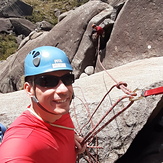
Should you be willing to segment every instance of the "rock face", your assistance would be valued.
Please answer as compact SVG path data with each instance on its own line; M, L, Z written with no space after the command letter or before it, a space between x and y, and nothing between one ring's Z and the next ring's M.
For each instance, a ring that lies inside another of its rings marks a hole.
M40 36L35 39L31 40L28 41L22 48L17 51L17 53L10 57L6 63L4 60L0 66L3 69L0 78L1 82L0 85L0 92L6 93L12 91L16 88L10 89L11 88L8 89L11 73L15 74L15 72L18 72L13 81L13 82L16 86L17 91L18 90L20 83L18 79L19 78L24 74L19 71L23 71L23 62L25 57L33 48L44 45L50 45L54 46L58 45L58 47L64 50L68 55L71 61L73 59L76 52L77 51L80 44L81 40L84 35L87 24L90 20L91 18L104 9L107 8L108 4L99 1L91 2L90 0L90 2L78 8L69 14L60 22L55 26L53 28L50 32ZM88 44L90 45L92 44L91 40L89 40ZM72 23L76 20L76 24ZM86 38L87 40L88 38L88 34ZM85 42L86 43L86 47L87 47L87 43ZM91 33L91 29L89 29L90 31ZM16 77L18 74L18 78Z
M102 62L105 68L107 69L122 65L129 62L139 59L148 58L157 56L161 56L163 53L162 42L163 44L163 32L162 28L163 20L162 18L163 14L162 15L163 4L162 0L149 1L145 0L129 0L124 6L120 14L119 14L113 29L110 39L107 44L105 53L101 57ZM101 67L97 64L96 71L102 71Z
M163 7L162 0L149 1L145 0L127 0L124 5L123 1L110 1L110 4L105 2L97 1L91 1L69 12L62 17L61 21L48 32L44 32L36 34L34 39L26 38L25 39L15 54L7 59L7 61L3 61L0 65L2 69L0 73L0 92L6 93L18 90L20 86L20 78L23 74L23 61L25 57L33 48L44 45L48 45L57 46L66 52L70 59L74 68L75 78L79 78L86 68L90 66L94 67L94 72L98 72L103 70L100 64L97 60L97 53L98 53L96 44L90 39L91 29L92 23L96 23L105 29L105 42L106 48L101 52L100 60L105 68L108 69L122 65L135 60L157 56L157 57L162 56L163 49L162 46L162 37L163 31L161 27L162 23L162 9ZM13 83L12 86L9 84Z
M149 124L153 118L157 115L156 112L163 116L161 112L162 104L162 95L148 97L134 102L124 113L109 124L103 131L98 134L99 138L99 145L105 148L99 151L101 162L107 162L111 163L114 162L125 153L139 131L143 128L147 121L148 120ZM157 61L163 57L154 58L142 60L140 60L109 70L108 71L111 76L118 81L123 81L127 83L130 90L135 90L136 88L144 90L147 90L155 87L162 86L162 65ZM87 112L93 112L100 102L101 100L114 83L112 79L105 72L101 72L90 76L86 78L82 78L76 81L75 88L75 92L76 100L74 106L77 115L78 121L81 124L77 127L81 127L89 119L88 113L86 114L87 110L90 110ZM124 95L121 91L117 90L113 90L105 99L98 111L95 115L92 123L95 125L100 119L118 99ZM114 109L106 118L103 123L110 119L113 116L129 103L128 99L121 102ZM133 155L130 152L130 160L127 162L127 160L121 163L128 162L139 162L143 158L138 158L138 154L133 157L135 151L133 149ZM89 126L87 125L82 132L85 135ZM160 142L156 142L151 145L150 151L152 151L155 143L157 144ZM140 151L140 147L139 150L141 155L145 154L144 149ZM157 79L152 75L156 73L159 82L156 82ZM157 146L157 150L158 150L161 143ZM82 104L81 99L83 100L84 104ZM157 161L157 156L155 158ZM153 162L148 161L149 163ZM84 82L87 81L87 83Z
M20 18L16 18L0 19L1 23L0 31L4 31L9 34L12 29L13 25L19 33L21 29L26 29L27 33L27 37L21 42L17 52L4 61L0 61L0 92L8 94L0 94L0 102L2 107L0 114L0 121L7 126L27 107L30 101L24 91L18 91L21 84L21 77L23 74L23 62L25 57L33 48L44 45L48 45L57 46L65 51L69 57L74 68L74 72L77 79L82 73L82 77L74 83L75 98L71 107L71 113L78 132L89 118L86 108L92 113L98 105L107 92L115 83L103 69L108 69L109 74L118 81L123 81L127 83L130 90L140 89L144 90L162 86L163 72L163 60L162 55L163 51L162 42L162 37L163 33L162 26L163 21L162 16L163 5L162 0L155 0L151 1L143 0L138 0L118 1L110 0L109 2L91 1L79 7L60 16L58 24L51 28L44 27L45 23L39 25L51 31L31 31L36 27L32 23L30 27L26 28L26 22ZM123 113L115 119L104 129L98 133L99 146L104 147L98 151L100 162L114 163L118 159L117 163L151 163L162 162L162 132L158 136L155 143L154 139L150 140L144 148L138 145L138 151L134 148L133 153L119 159L127 150L130 151L130 146L133 141L140 131L145 126L152 123L152 120L159 116L159 124L163 127L161 119L163 115L162 111L162 104L163 102L162 95L154 95L136 101ZM125 94L119 89L114 89L105 99L93 119L94 125L118 99ZM97 44L90 39L91 27L92 23L96 23L105 28L105 42L106 48L102 50L99 57L97 57ZM119 103L109 115L105 119L104 123L118 112L130 102L127 98ZM91 124L81 131L84 137L92 128ZM1 8L1 12L7 13L7 9ZM92 149L91 154L96 155L96 151ZM21 26L17 21L18 19L22 21ZM86 162L83 158L80 160L82 163ZM17 3L20 1L11 1L11 3ZM76 120L76 116L80 125L78 126ZM153 134L149 133L144 140L148 137ZM141 142L136 142L136 144L144 144ZM17 11L15 15L19 15ZM5 7L5 4L0 5Z
M98 150L99 159L101 163L107 162L113 163L117 160L126 152L136 136L144 126L147 122L148 125L158 115L163 116L161 112L163 100L161 95L153 95L136 101L123 113L115 119L106 127L100 132L97 135L99 146L104 148ZM73 86L74 87L75 97L72 103L71 108L71 114L77 130L79 133L83 125L89 120L89 111L91 115L97 107L101 101L104 96L108 91L115 83L105 71L103 71L87 77L76 80ZM135 61L122 66L111 69L107 71L116 81L124 81L129 85L126 87L132 91L137 88L144 91L152 88L156 88L163 85L163 67L162 63L163 61L163 57L156 57L153 58ZM24 91L16 91L16 92L4 94L0 94L1 105L0 122L8 126L9 126L12 121L25 110L30 103L30 99ZM120 89L114 88L107 96L92 119L92 124L96 124L100 119L111 107L118 99L125 95ZM108 115L105 119L102 124L106 122L113 116L125 107L131 101L127 98L119 103ZM141 163L142 160L136 156L132 158L132 155L130 153L130 161L119 162L122 163L137 162ZM90 123L80 132L85 136L93 128ZM153 150L155 145L160 142L151 143L150 149L148 146L148 151L145 151L148 153ZM141 155L146 154L143 149L138 148ZM96 154L96 150L92 148L91 152L94 156ZM79 160L82 163L86 162L83 158ZM160 153L154 157L157 161L157 157ZM141 91L136 93L140 96ZM154 163L149 160L148 163Z

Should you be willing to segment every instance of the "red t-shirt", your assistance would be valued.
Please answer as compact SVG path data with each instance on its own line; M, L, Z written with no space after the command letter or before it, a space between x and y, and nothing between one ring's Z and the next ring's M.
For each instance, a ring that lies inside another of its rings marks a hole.
M15 121L6 132L1 145L0 146L0 163L75 163L76 159L75 145L74 136L74 131L66 129L55 127L47 123L46 123L32 115L29 111L25 111L22 115L15 120ZM58 120L54 124L60 125L72 128L74 128L72 121L69 114L64 115Z
M102 27L98 26L95 27L95 28L98 35L102 35L104 31L104 29Z

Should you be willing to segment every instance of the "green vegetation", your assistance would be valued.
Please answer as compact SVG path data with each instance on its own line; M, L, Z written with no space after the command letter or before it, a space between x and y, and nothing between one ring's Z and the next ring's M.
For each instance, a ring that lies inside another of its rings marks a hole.
M49 22L54 25L57 23L57 17L55 15L55 10L59 10L61 14L62 13L68 11L85 3L89 1L87 0L34 0L36 1L30 0L21 0L24 2L32 6L33 8L33 12L32 16L25 17L29 20L35 23L36 22L42 21L45 20Z
M2 34L0 36L0 60L4 60L12 54L15 53L18 47L17 43L16 38L14 35Z

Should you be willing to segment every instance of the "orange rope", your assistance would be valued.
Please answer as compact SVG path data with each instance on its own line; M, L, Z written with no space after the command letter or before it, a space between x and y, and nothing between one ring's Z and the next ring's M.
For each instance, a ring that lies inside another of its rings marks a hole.
M134 96L138 95L136 93L132 91L127 88L127 84L125 83L116 81L109 73L105 68L100 60L100 53L99 55L100 48L99 50L100 44L100 36L98 39L98 49L97 47L98 51L98 57L97 58L100 64L103 69L110 77L117 85L117 88L122 90L122 91L128 95Z

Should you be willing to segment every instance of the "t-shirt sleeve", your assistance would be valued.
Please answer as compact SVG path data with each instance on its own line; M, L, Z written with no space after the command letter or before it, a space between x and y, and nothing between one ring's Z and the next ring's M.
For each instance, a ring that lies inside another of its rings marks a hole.
M34 159L32 159L33 151L34 150L32 146L25 140L24 139L12 138L0 145L0 162L3 163L23 163L21 162L26 163L35 163Z

